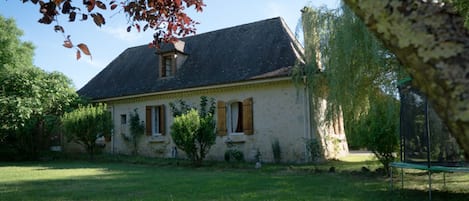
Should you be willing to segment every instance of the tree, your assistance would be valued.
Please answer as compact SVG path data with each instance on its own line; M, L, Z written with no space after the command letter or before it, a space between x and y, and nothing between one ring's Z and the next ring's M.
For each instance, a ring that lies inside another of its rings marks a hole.
M466 159L469 158L469 59L469 30L465 28L463 19L450 4L432 1L368 0L343 0L347 5L362 19L371 32L382 41L384 45L394 53L413 79L413 85L426 95L436 111L448 127L460 146L464 150ZM459 6L460 10L467 10L467 2L465 7ZM465 1L456 0L452 2L460 3Z
M184 101L179 101L181 107L177 108L174 103L170 104L174 117L174 121L171 127L171 135L177 147L185 152L194 165L199 166L201 165L203 160L213 144L215 144L216 135L215 134L215 121L214 117L215 109L215 103L213 99L209 99L202 95L199 111L198 111L193 107L188 106Z
M58 135L57 123L61 115L65 112L71 110L78 102L78 96L73 88L70 80L61 73L57 72L48 73L32 65L33 48L30 43L22 43L19 39L21 31L17 29L13 20L5 19L0 16L0 31L2 35L0 38L0 58L2 66L0 66L0 82L1 86L0 91L0 143L16 154L17 158L33 159L37 158L40 151L47 149L50 142L50 137L54 135Z
M158 46L162 42L173 42L177 40L177 37L185 36L189 34L195 33L195 26L197 22L193 21L183 10L194 6L196 11L201 12L204 5L202 0L167 0L163 1L159 0L127 1L120 1L110 0L107 4L99 0L83 0L81 5L75 3L70 0L57 0L46 2L42 0L23 0L23 4L29 2L38 5L39 11L43 15L37 22L49 25L55 22L54 31L63 33L65 38L63 46L67 48L77 47L77 59L81 58L81 53L92 56L86 44L81 43L74 46L70 38L70 35L66 36L64 27L59 24L59 16L68 16L68 22L75 22L78 17L82 21L88 21L92 20L99 28L107 23L102 13L107 11L114 15L121 12L125 13L129 24L127 31L130 32L133 26L139 33L142 30L153 29L155 32L152 46Z
M361 133L359 123L376 103L374 97L380 96L384 93L392 95L397 93L396 82L398 78L400 66L394 55L384 48L376 38L369 32L364 24L346 7L330 10L324 8L316 9L305 7L302 11L302 23L305 45L305 65L294 70L294 79L300 83L306 81L312 101L312 115L317 126L321 117L315 115L325 112L325 123L332 123L343 114L344 126L349 145L356 148L363 146L360 139ZM323 100L327 101L326 105Z
M104 104L99 104L95 106L91 105L79 107L79 108L73 111L64 114L62 120L63 127L68 141L72 141L81 144L85 146L86 150L89 154L92 160L97 148L96 140L101 137L110 137L111 133L112 125L111 113L107 110L107 106Z
M369 109L366 114L363 114L357 123L358 131L360 134L359 139L367 149L373 152L377 159L383 164L385 173L389 174L389 164L395 160L395 154L399 147L399 136L398 132L399 120L399 103L394 97L382 94L377 94L373 99Z

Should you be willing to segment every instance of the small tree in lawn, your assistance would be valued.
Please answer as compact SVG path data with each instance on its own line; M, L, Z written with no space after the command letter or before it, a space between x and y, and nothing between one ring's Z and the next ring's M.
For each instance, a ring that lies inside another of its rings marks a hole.
M183 101L179 101L180 106L178 109L173 102L170 105L171 109L175 118L171 128L171 135L177 147L185 152L194 165L199 166L201 165L203 160L211 147L215 142L216 137L215 132L215 122L214 118L215 108L214 98L210 99L202 95L199 111L194 107L189 106Z
M62 119L63 127L65 131L65 135L69 141L73 141L85 146L86 150L90 155L92 160L96 149L96 140L101 137L109 137L111 133L112 126L111 115L109 111L107 111L107 106L104 104L99 104L95 106L90 105L79 108L69 113L65 113Z

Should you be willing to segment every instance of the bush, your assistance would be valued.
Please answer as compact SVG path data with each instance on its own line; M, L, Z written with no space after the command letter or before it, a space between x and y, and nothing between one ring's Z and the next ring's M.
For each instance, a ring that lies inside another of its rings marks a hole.
M97 150L96 140L101 137L109 137L111 134L112 124L111 115L109 111L107 111L107 106L104 104L100 104L95 106L89 105L90 106L81 107L71 112L64 114L62 121L66 136L68 140L76 142L85 146L86 150L90 155L92 160L94 155Z
M362 117L359 122L360 131L362 132L361 140L368 150L372 151L379 161L383 164L385 173L389 173L389 164L396 159L395 153L399 147L398 124L399 117L398 114L398 103L393 99L388 97L379 100L375 100L371 106L367 114Z
M175 117L174 121L171 127L171 135L177 147L185 152L194 165L199 166L201 165L203 160L211 147L215 142L216 137L215 132L215 122L214 118L215 106L213 98L209 100L205 97L201 97L200 109L199 112L194 108L189 106L182 101L179 101L181 107L177 108L174 104L170 105Z
M310 138L312 139L306 139L305 138L306 148L310 155L310 160L313 162L315 162L322 158L322 151L321 147L320 142L319 140L315 138Z
M229 162L235 160L238 162L244 161L244 156L243 152L240 151L235 149L230 149L226 151L225 152L224 157L226 162Z
M134 113L129 115L130 117L130 137L128 137L125 135L123 136L125 140L131 143L132 143L133 147L133 152L132 150L133 155L137 155L138 153L138 141L141 135L142 136L144 134L144 130L145 130L143 122L141 121L136 108L135 110L134 108Z

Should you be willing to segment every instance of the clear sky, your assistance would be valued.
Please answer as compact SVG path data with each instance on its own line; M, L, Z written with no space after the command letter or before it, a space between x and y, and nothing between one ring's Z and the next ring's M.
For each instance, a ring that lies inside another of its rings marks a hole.
M126 31L127 23L124 14L120 13L115 14L107 12L104 16L107 24L99 28L90 20L83 22L68 23L65 15L60 17L60 24L65 28L66 34L70 34L73 44L83 43L87 44L92 54L92 59L84 55L78 62L75 58L76 50L68 49L62 46L64 38L61 33L54 32L53 25L44 25L37 22L41 15L38 11L38 6L28 3L24 4L19 0L0 0L0 14L5 17L15 19L18 27L24 31L22 40L31 42L36 46L34 61L35 65L49 72L54 71L60 71L72 80L76 89L80 88L91 79L127 48L147 44L152 40L152 30L139 33L133 31L129 33ZM206 5L202 13L195 13L192 8L187 10L189 16L200 23L197 27L197 33L202 33L279 16L283 17L290 29L294 32L300 17L300 10L306 5L311 5L315 7L324 6L335 9L339 4L339 0L203 0ZM78 4L82 1L73 1Z

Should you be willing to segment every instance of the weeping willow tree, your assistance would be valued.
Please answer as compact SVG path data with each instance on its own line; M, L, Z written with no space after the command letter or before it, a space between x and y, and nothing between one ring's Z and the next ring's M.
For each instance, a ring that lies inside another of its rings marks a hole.
M367 29L363 22L359 19L346 6L331 11L325 8L315 9L306 6L302 11L302 28L304 36L305 56L305 64L295 69L293 78L298 83L306 82L311 98L312 117L315 125L330 122L343 116L345 131L349 145L357 147L364 146L360 139L359 119L368 114L373 102L373 97L384 95L392 99L397 94L396 87L396 80L398 79L400 67L393 54L386 50ZM317 115L322 113L322 109L325 116L323 123ZM396 122L395 119L386 119L386 121Z

